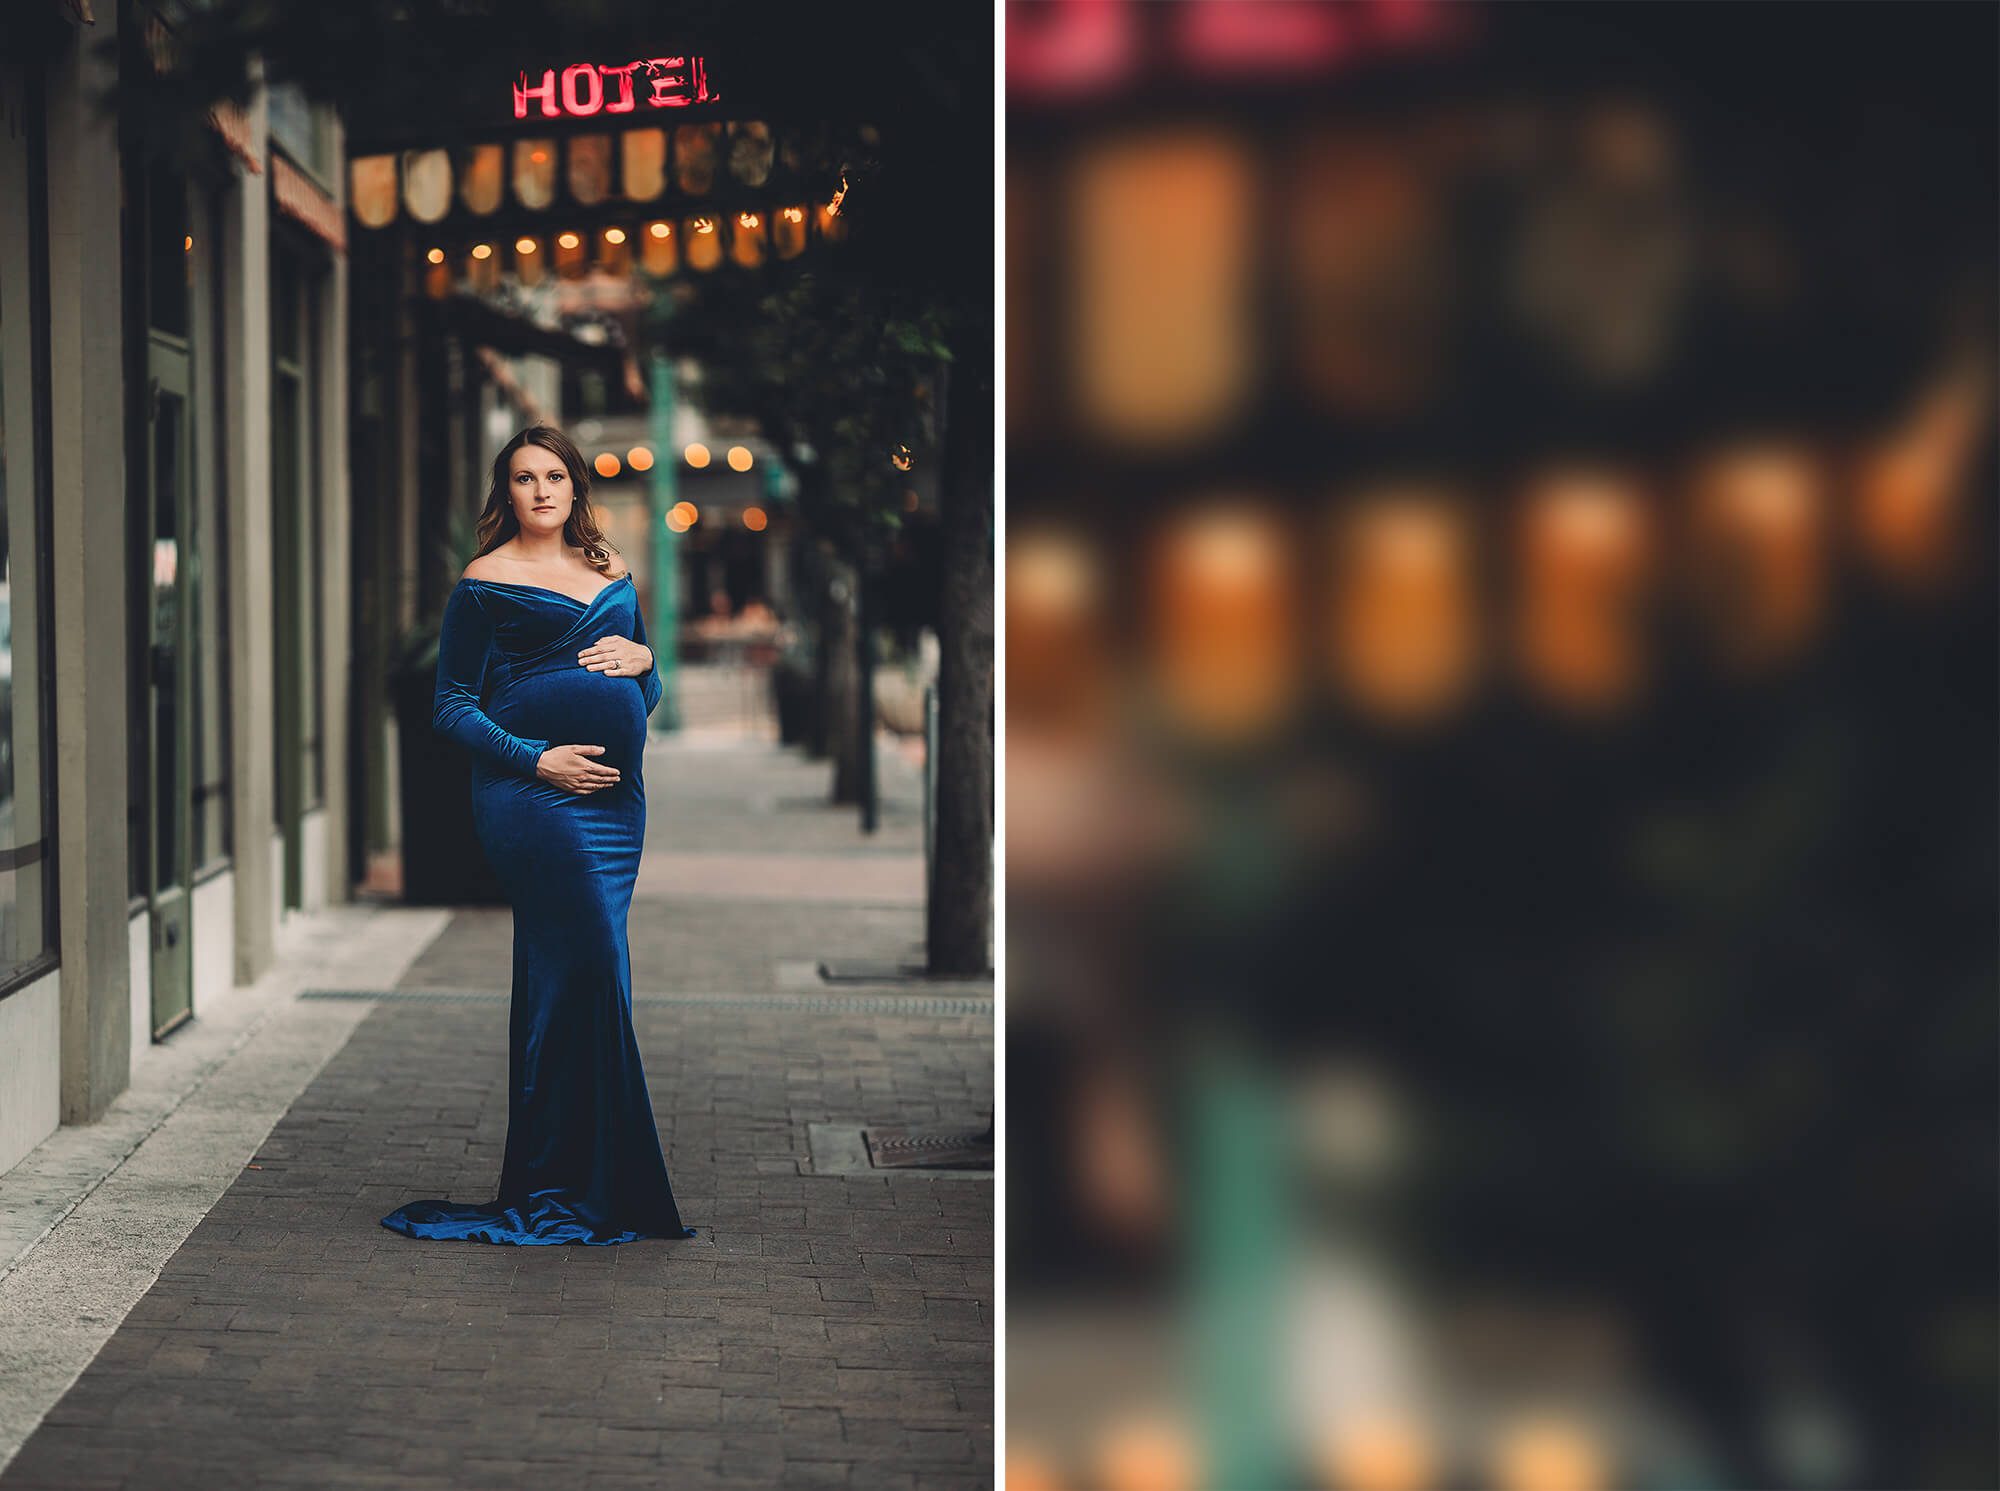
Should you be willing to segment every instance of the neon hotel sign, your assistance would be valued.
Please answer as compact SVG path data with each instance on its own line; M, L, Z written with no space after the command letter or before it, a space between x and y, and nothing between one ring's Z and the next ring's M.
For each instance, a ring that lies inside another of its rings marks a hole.
M675 108L718 102L719 94L710 91L703 57L687 55L638 60L618 66L578 63L557 71L545 68L539 80L532 83L524 70L513 86L514 118L528 119L531 103L537 103L544 118L629 114L640 108Z

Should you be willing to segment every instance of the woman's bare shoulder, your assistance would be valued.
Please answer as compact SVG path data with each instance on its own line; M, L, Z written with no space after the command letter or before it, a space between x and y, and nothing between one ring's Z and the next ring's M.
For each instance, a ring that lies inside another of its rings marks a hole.
M476 557L466 565L462 573L462 578L478 580L501 581L508 578L506 559L496 550Z

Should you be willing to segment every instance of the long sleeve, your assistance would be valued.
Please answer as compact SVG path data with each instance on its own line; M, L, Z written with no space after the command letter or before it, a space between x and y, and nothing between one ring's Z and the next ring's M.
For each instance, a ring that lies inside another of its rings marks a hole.
M473 588L462 584L454 589L446 604L440 637L434 699L433 729L503 769L534 777L537 763L551 742L519 738L503 729L486 714L480 701L493 638L493 626Z
M633 641L649 648L653 655L653 666L640 678L646 715L649 717L663 695L664 689L660 678L659 651L649 643L645 626L642 608L638 605L635 594L633 609ZM671 645L672 631L670 627L669 632L669 645Z

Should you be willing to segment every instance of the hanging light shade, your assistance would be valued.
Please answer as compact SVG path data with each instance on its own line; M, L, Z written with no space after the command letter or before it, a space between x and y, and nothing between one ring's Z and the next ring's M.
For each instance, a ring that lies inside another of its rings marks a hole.
M464 153L461 168L460 192L463 205L472 213L483 216L496 211L502 204L505 181L505 154L502 145L476 145Z
M675 128L674 135L675 179L680 190L687 195L700 196L708 194L714 186L722 129L718 124L686 124Z
M423 223L436 223L450 211L452 192L452 172L449 153L442 149L405 152L403 160L404 204L413 219Z
M746 210L732 215L730 256L733 263L745 268L757 268L764 262L767 230L763 213Z
M1147 589L1151 672L1162 701L1182 727L1208 738L1239 740L1260 735L1275 727L1297 702L1301 636L1285 531L1266 505L1230 501L1173 519L1151 549Z
M774 158L774 139L768 123L746 121L728 125L729 155L729 172L734 179L748 187L761 188L769 178Z
M392 155L355 157L350 164L350 192L352 208L358 222L369 228L384 227L395 220L397 213L397 184L396 157Z
M773 213L770 228L774 250L780 259L789 260L803 252L807 241L807 213L802 203L779 208Z
M665 190L666 181L667 136L661 129L634 129L621 134L620 143L623 193L628 200L641 202L654 200Z
M612 185L611 137L604 135L574 136L567 141L570 196L578 205L593 206L607 199Z
M1460 703L1474 684L1480 631L1470 519L1463 503L1442 490L1394 489L1364 495L1335 515L1330 658L1347 699L1378 719L1402 725L1431 724Z
M549 139L523 139L513 143L513 187L515 199L524 207L537 210L549 207L555 199L556 159L554 141Z
M656 220L645 225L640 234L640 249L642 265L648 274L657 277L669 276L678 268L680 235L674 224L665 220Z
M685 258L689 267L700 272L710 271L722 262L724 255L724 233L716 215L702 215L691 219L684 226Z

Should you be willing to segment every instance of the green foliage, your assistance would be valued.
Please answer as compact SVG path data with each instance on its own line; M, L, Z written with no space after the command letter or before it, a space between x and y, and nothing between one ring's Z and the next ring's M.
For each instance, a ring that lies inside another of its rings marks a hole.
M798 468L802 517L844 546L900 526L904 477L890 459L898 446L908 446L916 463L937 459L941 430L937 397L958 315L935 291L882 282L844 249L828 246L813 263L755 273L720 273L703 279L653 328L674 354L695 357L704 373L692 394L709 413L753 418Z

